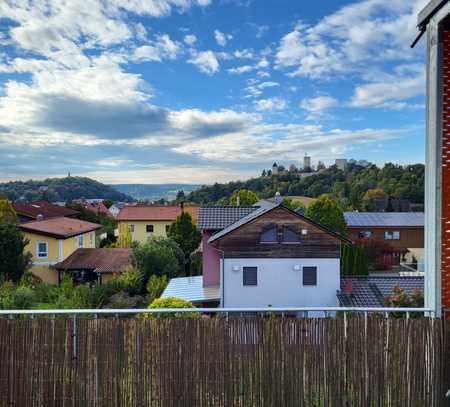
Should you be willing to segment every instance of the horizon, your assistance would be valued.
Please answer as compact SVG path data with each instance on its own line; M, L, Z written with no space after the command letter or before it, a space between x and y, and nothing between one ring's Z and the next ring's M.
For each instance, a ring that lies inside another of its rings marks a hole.
M314 166L319 160L330 166L336 158L366 159L378 165L388 162L399 164L423 163L425 158L425 40L420 41L413 50L409 47L417 32L416 17L427 0L361 1L335 0L321 4L320 9L311 4L277 0L259 2L251 0L197 0L148 2L140 5L93 2L88 10L85 3L77 0L72 8L62 7L54 0L46 6L37 1L28 6L7 0L0 5L0 182L58 177L70 173L95 179L106 184L212 184L257 177L264 167L276 162L299 165L305 153L311 156Z

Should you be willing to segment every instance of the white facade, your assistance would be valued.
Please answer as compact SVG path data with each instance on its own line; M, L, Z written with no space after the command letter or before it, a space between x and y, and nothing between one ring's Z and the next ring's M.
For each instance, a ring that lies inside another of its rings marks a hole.
M336 292L340 289L340 259L323 259L279 258L273 259L251 258L240 258L238 259L224 259L221 269L221 307L292 307L337 306ZM304 266L317 266L317 284L313 286L303 286L303 270ZM243 281L243 267L257 267L257 286L244 286Z

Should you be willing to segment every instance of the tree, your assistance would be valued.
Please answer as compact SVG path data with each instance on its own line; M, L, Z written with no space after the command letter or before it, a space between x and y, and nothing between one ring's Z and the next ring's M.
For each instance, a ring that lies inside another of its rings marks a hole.
M187 270L189 270L190 257L191 253L195 251L198 248L202 238L201 233L193 223L191 215L187 212L182 212L170 226L168 232L168 237L176 242L184 253L184 264L187 265Z
M183 190L179 190L177 193L176 198L177 201L181 201L185 199L185 194Z
M258 195L252 191L247 189L241 189L237 191L236 191L231 195L230 200L230 204L234 206L237 206L238 196L239 198L239 205L242 206L250 206L255 204L259 199Z
M379 188L371 189L366 191L363 197L363 206L365 210L369 211L373 211L377 210L380 206L385 208L388 204L388 196L384 190Z
M0 280L10 280L14 282L18 282L26 271L31 267L31 260L32 256L30 252L25 252L25 248L29 242L24 236L20 229L15 225L11 223L0 223Z
M160 276L152 275L149 279L148 283L146 288L147 288L149 303L152 303L155 299L159 298L168 284L168 280L167 276Z
M346 235L347 231L346 223L343 212L338 203L325 195L321 195L317 200L310 204L306 211L306 216L316 222L340 234Z
M128 225L120 222L119 227L119 235L114 247L121 248L130 248L132 245L132 240L131 227Z
M113 204L114 202L110 199L105 199L103 202L103 203L106 207L107 208L109 209Z
M176 242L171 239L160 237L151 237L145 243L134 246L131 262L134 266L144 273L144 284L146 284L151 275L161 276L165 275L169 278L176 277L180 275L183 269L184 263L184 254L183 252Z
M306 209L305 205L301 202L299 201L295 201L289 198L285 197L284 197L282 202L283 206L284 206L299 213L303 215L305 213Z
M0 199L0 223L8 223L15 224L18 222L17 215L14 209L9 200L4 199Z

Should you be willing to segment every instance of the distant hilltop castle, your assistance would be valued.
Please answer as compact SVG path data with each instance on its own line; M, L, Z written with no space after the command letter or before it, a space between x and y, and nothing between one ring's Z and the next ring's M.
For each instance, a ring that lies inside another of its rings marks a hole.
M327 168L323 161L318 161L316 167L313 166L311 156L305 155L303 158L303 163L301 168L296 167L295 164L291 164L287 169L285 166L277 164L277 162L274 162L271 169L267 170L263 169L262 176L280 175L293 174L297 174L300 176L306 176L311 173L323 171ZM339 158L335 160L334 164L338 170L346 171L348 164L356 164L366 168L371 163L366 160L359 160Z

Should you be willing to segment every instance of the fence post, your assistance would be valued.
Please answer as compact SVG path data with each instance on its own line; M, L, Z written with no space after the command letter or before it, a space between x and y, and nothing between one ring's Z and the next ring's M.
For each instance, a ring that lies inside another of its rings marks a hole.
M72 322L73 328L72 336L73 344L73 359L76 359L77 357L77 329L76 318L76 314L73 314L73 324Z

